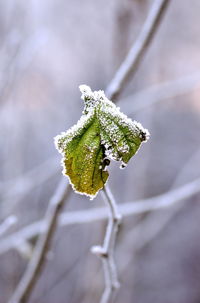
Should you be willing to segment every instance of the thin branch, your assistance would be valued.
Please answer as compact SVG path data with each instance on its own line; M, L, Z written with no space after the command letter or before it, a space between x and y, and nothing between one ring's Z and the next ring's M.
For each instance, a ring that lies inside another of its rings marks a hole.
M0 237L2 237L13 225L17 223L18 220L16 216L12 215L10 215L10 216L6 218L3 222L3 223L0 224Z
M180 211L187 201L184 203L176 203L172 208L165 212L159 215L154 212L149 212L148 216L147 216L141 221L123 237L122 242L120 246L122 248L123 246L123 253L126 253L128 243L131 243L131 241L134 241L134 251L138 252L146 246L150 244L158 237L165 227L169 225L169 224ZM198 163L199 159L200 151L198 148L197 150L183 166L176 177L171 187L173 188L180 180L184 176L188 176L191 169L193 163ZM126 270L124 269L128 266L132 259L132 258L127 250L127 254L121 263L120 271Z
M51 199L45 216L44 221L45 230L43 230L43 234L39 237L37 244L30 262L21 280L12 297L8 303L23 303L27 302L34 287L40 273L44 265L47 252L51 243L53 234L54 234L56 228L57 218L63 206L65 201L69 195L70 191L70 187L68 186L65 178L61 180L61 181L55 193Z
M161 210L167 208L184 200L188 199L194 195L200 193L200 178L186 184L176 189L167 192L161 195L154 197L142 200L129 202L124 203L118 206L119 211L123 217L127 217L133 215L155 210ZM0 254L6 253L9 250L13 248L17 248L21 242L27 241L35 237L40 234L44 233L45 229L45 220L42 220L29 225L18 231L8 236L0 241ZM94 209L67 212L60 215L58 221L59 226L64 226L76 224L83 224L92 223L98 221L103 220L107 218L107 207L99 207Z
M130 50L127 56L121 65L110 84L106 91L106 95L111 99L116 99L126 83L129 79L129 77L134 75L138 67L141 62L143 57L147 50L158 28L168 4L169 4L170 0L155 0L154 3L146 20L140 34Z
M152 242L169 223L174 215L180 210L180 206L185 205L176 203L175 205L166 212L163 212L161 217L156 212L151 212L150 214L137 224L129 231L128 231L120 244L120 247L123 252L123 259L120 263L120 271L123 276L123 273L130 265L133 259L133 254L138 253L147 245ZM134 253L130 255L130 243L134 243L133 250L134 248ZM120 255L120 250L119 253Z
M15 206L17 202L21 201L24 196L29 193L34 189L44 183L58 173L59 170L58 161L59 163L57 155L56 157L52 157L48 159L41 164L37 166L18 178L14 180L7 181L2 184L2 203L1 208L4 216ZM12 187L12 191L10 190Z
M2 183L2 188L1 192L3 196L3 199L13 198L17 195L25 194L47 180L53 175L55 175L58 170L59 157L56 155L57 156L50 157L46 160L45 161L26 172L17 178L10 180L7 181ZM12 188L12 193L10 192L10 188ZM49 171L47 173L47 167ZM36 178L37 176L37 180L35 180Z
M117 271L114 256L114 251L116 240L118 230L121 219L121 215L119 214L117 209L117 205L113 196L108 186L106 186L102 192L105 201L109 210L109 219L106 232L105 234L103 246L96 246L92 247L92 252L101 258L103 264L105 283L105 289L101 299L100 303L108 303L115 289L119 288L120 285L118 279L117 275Z
M191 92L195 89L199 89L200 79L200 71L196 72L196 73L189 75L170 81L160 83L153 85L124 98L119 100L119 101L123 103L123 107L129 108L129 113L132 114L138 111L140 111L150 106L167 99L171 99L179 96L187 94ZM134 108L130 110L130 101L134 103Z

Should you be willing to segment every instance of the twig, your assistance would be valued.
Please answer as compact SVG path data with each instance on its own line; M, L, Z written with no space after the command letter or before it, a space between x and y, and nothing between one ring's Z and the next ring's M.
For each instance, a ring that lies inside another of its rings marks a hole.
M10 215L10 216L6 218L0 226L0 237L2 237L10 228L11 227L15 224L16 224L18 220L16 216L12 215Z
M116 203L114 198L108 186L106 186L102 192L105 201L109 209L109 219L105 236L103 246L96 246L92 247L92 252L101 258L103 265L105 281L105 289L101 299L100 303L108 303L115 289L119 288L120 285L118 279L117 275L117 271L114 258L114 251L116 239L117 234L119 225L121 220L121 216L118 212Z
M15 206L17 202L21 201L24 196L29 193L34 189L44 183L57 173L59 169L58 165L58 156L52 157L48 159L41 164L27 172L23 175L16 179L5 182L2 186L2 195L1 216L4 215L4 216ZM12 187L12 191L10 190Z
M121 65L110 84L107 89L106 94L112 100L117 98L123 87L129 78L129 77L134 75L140 63L152 40L159 26L160 21L161 21L168 4L169 4L170 0L155 0L155 1L145 22L140 34L130 50L127 56Z
M142 200L129 202L124 203L118 206L119 211L123 217L127 217L133 215L143 213L149 211L164 209L174 205L175 204L191 197L196 194L200 193L200 178L186 184L174 190L169 191L161 195L154 197ZM9 250L13 248L17 248L21 242L27 241L35 237L39 234L43 234L45 230L45 220L42 220L29 225L18 231L8 236L0 241L0 254L6 253ZM94 209L67 212L60 215L58 221L59 226L64 226L76 224L83 224L92 223L98 221L103 220L107 218L107 207L99 207Z
M46 256L56 227L57 219L59 213L64 204L64 203L68 196L70 191L70 187L65 183L67 183L65 178L61 180L61 181L55 193L51 199L44 219L45 229L43 233L39 238L34 251L30 262L22 278L11 299L10 299L9 303L23 303L27 302L34 287L38 277L44 265Z
M159 215L155 212L151 212L140 222L134 228L130 230L122 240L121 247L126 247L129 242L137 238L136 243L134 243L134 250L138 252L155 239L172 220L180 211L185 204L186 203L176 203L173 208L170 209L166 212ZM200 151L198 148L197 150L182 168L179 172L174 181L172 185L172 189L176 185L182 176L188 176L191 169L193 163L198 163L199 159ZM131 261L130 256L126 258L123 258L123 270Z
M119 101L123 103L123 108L127 106L129 109L129 114L132 114L164 100L169 99L175 98L175 97L187 94L191 92L195 89L199 89L200 79L200 72L196 72L196 73L182 77L177 79L156 84L146 88L131 95L119 100ZM130 100L134 104L134 108L130 110Z
M147 245L152 242L169 223L174 215L180 210L180 206L177 202L176 204L161 216L154 212L151 213L130 230L126 233L125 238L124 236L120 245L121 250L123 250L123 259L120 265L120 271L123 275L123 273L128 267L131 264L134 253L138 253ZM130 255L130 243L134 243L133 248L134 246L134 251L132 255ZM185 204L181 204L182 207Z

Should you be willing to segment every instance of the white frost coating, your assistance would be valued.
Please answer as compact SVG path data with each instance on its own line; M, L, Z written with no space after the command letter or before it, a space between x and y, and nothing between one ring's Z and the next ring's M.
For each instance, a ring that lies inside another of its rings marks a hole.
M86 85L80 85L79 88L82 94L81 97L82 100L89 99L93 99L93 93L90 87Z
M80 134L86 126L90 124L91 121L94 116L94 110L88 113L88 115L82 115L78 122L68 130L66 132L62 132L61 134L56 136L54 139L55 145L58 151L62 154L64 154L64 150L65 150L68 143L71 142L72 139Z
M77 123L67 131L55 137L55 145L59 152L65 157L67 146L74 138L81 135L88 126L92 123L93 119L99 122L99 132L101 143L104 147L105 156L112 160L121 161L121 165L120 168L125 168L129 160L137 151L140 144L148 140L149 136L148 130L143 128L141 124L128 118L124 113L120 112L120 108L115 105L112 101L108 100L102 90L92 92L91 88L86 85L80 85L79 88L82 94L81 98L84 102L84 108L83 115ZM85 193L81 193L77 191L69 178L69 180L75 192L88 195L92 199L97 195L89 195ZM63 174L66 175L66 171L64 165L64 159L62 162L63 170ZM89 146L91 152L93 146ZM102 169L101 165L98 169ZM86 170L83 174L87 174Z
M113 160L117 161L122 160L118 153L122 153L124 154L129 152L129 147L126 138L124 138L123 134L119 129L118 124L127 129L129 133L130 138L139 137L143 141L147 141L149 137L149 133L147 129L144 129L140 123L133 121L120 111L120 108L115 105L112 101L108 100L102 90L92 92L91 88L86 85L80 85L79 88L82 94L80 99L83 99L85 103L84 115L80 119L77 124L72 127L66 132L64 132L59 135L55 137L55 143L57 150L63 154L68 144L72 139L80 134L84 127L88 125L94 117L96 115L100 123L102 130L100 134L101 138L101 144L103 144L105 148L105 152L106 156ZM112 146L117 145L117 150ZM108 139L110 137L112 141Z
M130 130L130 131L135 133L135 135L139 135L142 131L146 136L146 140L147 138L148 140L149 134L148 130L143 128L143 127L139 122L133 121L120 111L120 107L116 107L116 105L111 101L107 99L104 93L105 92L101 90L92 92L91 88L89 86L85 85L80 85L79 87L82 94L81 99L85 100L83 101L88 101L89 98L90 100L91 104L89 104L94 106L90 106L90 110L94 109L94 107L96 107L98 116L102 125L103 126L108 123L107 118L111 116L119 122L124 126L127 126ZM96 101L95 103L91 102L92 101ZM104 115L100 114L102 113L106 114Z

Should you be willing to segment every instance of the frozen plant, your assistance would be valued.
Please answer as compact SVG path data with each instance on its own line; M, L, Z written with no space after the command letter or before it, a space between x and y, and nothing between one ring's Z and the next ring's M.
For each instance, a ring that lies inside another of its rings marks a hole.
M63 156L62 162L63 168L63 174L69 177L69 180L76 192L90 196L91 199L95 197L99 190L103 188L109 176L107 168L111 160L120 161L121 163L120 168L124 168L133 155L137 152L142 142L147 141L149 134L148 130L143 128L140 123L133 121L120 111L113 102L107 99L103 91L92 91L90 87L85 85L80 85L80 89L84 103L84 107L83 114L77 124L72 127L68 130L55 137L55 143L58 150Z

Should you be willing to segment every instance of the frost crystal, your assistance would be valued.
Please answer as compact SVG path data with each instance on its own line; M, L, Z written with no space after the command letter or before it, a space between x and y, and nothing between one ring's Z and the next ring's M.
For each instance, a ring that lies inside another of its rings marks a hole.
M62 165L63 163L63 173L68 176L75 191L89 196L93 198L106 182L108 177L108 173L106 168L109 164L110 160L121 161L120 169L125 167L130 159L138 150L142 142L147 141L149 134L147 129L144 129L140 123L133 121L120 111L119 107L116 107L114 103L107 99L103 91L92 91L90 87L82 84L79 88L82 94L81 98L85 103L83 114L78 123L64 133L55 137L55 143L58 150L63 156Z

